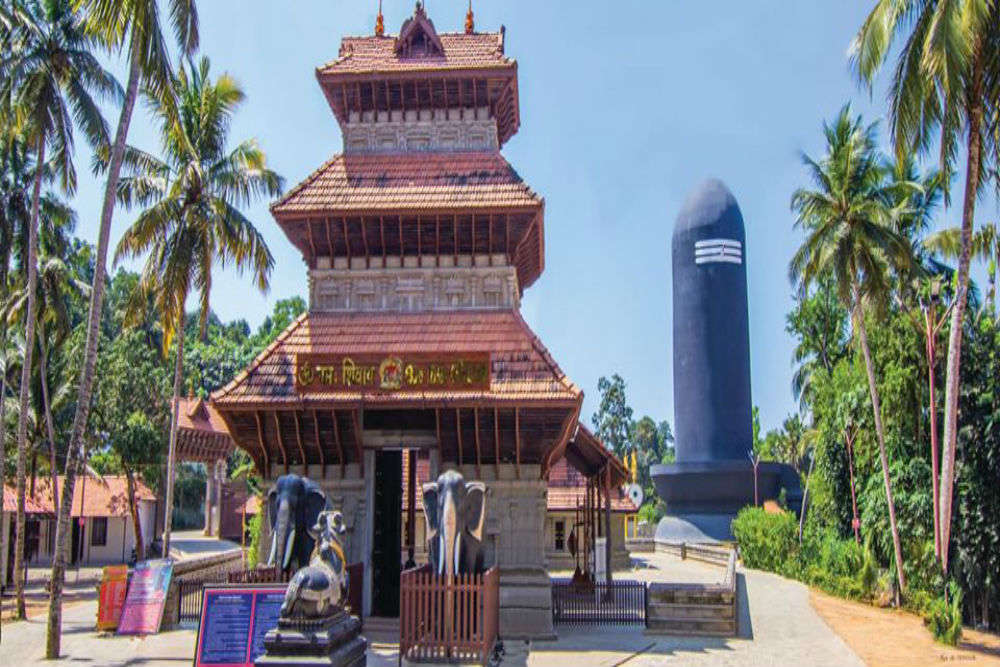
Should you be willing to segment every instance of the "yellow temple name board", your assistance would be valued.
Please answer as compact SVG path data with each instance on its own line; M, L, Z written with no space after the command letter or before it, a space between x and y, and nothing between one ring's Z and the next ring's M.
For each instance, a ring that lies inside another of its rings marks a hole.
M401 356L368 354L347 356L300 354L295 357L295 385L298 392L319 392L337 390L405 391L410 390L489 390L491 375L490 353L470 353L459 355L442 355L418 354Z

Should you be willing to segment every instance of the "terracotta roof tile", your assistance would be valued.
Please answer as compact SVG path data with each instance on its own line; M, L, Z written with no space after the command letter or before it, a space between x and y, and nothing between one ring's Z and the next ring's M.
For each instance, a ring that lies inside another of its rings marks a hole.
M265 402L272 407L284 401L297 404L301 401L317 403L358 402L391 404L401 401L460 401L505 400L578 401L582 393L563 373L545 348L516 311L444 311L409 313L309 313L299 318L235 380L212 395L213 404L220 409ZM310 393L300 397L294 388L293 368L295 355L300 353L337 355L439 353L455 354L491 352L492 370L490 390L395 391L390 393L355 390Z
M127 482L125 476L106 475L98 477L88 476L78 477L75 483L71 516L76 517L121 517L129 515L127 496ZM38 480L34 499L48 512L53 512L51 484L47 478ZM137 479L135 483L136 487L137 500L156 501L155 495L144 483ZM58 480L60 492L65 485L65 476L59 475Z
M547 507L548 511L572 511L583 504L586 486L586 479L583 474L576 470L567 459L563 458L554 465L550 471L548 487ZM632 513L638 510L629 497L624 494L620 488L615 488L612 494L611 503L612 512Z
M16 488L12 485L6 485L3 489L3 512L12 513L17 511L17 499ZM51 513L51 509L48 509L26 493L25 498L25 510L26 514L42 514Z
M183 429L187 429L229 437L228 429L224 420L214 407L206 401L200 398L180 398L178 427Z
M515 62L503 54L503 37L501 33L439 33L438 37L444 49L444 55L410 57L398 55L395 50L396 41L395 36L365 36L359 37L349 36L342 39L338 58L317 68L317 75L358 74L403 72L422 72L473 69L512 68Z
M498 151L490 152L444 152L336 155L270 207L272 212L278 218L303 214L360 211L408 211L487 208L492 209L521 208L540 208L543 200L532 191Z

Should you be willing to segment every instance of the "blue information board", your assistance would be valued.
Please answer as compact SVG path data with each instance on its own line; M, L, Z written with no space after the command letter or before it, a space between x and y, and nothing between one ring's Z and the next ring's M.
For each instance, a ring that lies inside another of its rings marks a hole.
M207 666L218 667L253 667L253 662L264 653L263 642L265 634L277 625L280 607L284 599L285 587L272 585L237 585L233 586L206 586L203 591L202 610L196 646L195 667Z

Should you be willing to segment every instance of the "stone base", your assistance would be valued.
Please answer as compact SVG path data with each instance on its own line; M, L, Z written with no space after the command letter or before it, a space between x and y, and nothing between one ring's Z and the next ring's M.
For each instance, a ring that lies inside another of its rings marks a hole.
M504 639L530 639L543 640L556 638L552 620L552 604L551 581L547 573L541 569L520 569L516 570L501 570L500 582L499 619L499 636Z
M755 476L752 463L748 460L731 460L725 461L679 463L650 466L650 473L660 497L666 504L668 514L672 516L727 514L734 515L742 508L755 502ZM772 462L763 462L758 466L756 495L761 503L767 500L778 500L783 489L789 509L797 513L800 507L802 496L798 475L790 465Z
M326 619L295 621L280 619L278 627L266 633L264 641L265 654L254 663L256 667L365 667L367 642L360 634L361 620L339 610Z

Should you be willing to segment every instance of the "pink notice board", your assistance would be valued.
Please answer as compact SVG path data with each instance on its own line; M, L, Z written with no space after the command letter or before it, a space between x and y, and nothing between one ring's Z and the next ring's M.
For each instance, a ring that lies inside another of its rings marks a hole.
M173 562L169 559L158 559L140 562L136 565L127 593L118 628L118 634L153 634L158 632L162 618L166 599L172 574Z

